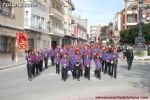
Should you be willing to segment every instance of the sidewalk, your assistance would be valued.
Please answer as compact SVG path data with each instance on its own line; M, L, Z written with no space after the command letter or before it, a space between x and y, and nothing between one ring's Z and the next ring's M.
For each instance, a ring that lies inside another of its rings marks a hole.
M16 67L20 65L26 64L25 58L24 57L20 57L20 59L19 57L17 63L16 61L12 61L10 58L4 59L0 59L0 70L8 69L9 68Z

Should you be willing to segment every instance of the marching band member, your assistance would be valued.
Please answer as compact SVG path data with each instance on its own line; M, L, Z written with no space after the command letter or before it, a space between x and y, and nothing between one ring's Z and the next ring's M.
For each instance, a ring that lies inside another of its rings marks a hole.
M32 68L33 66L31 58L32 55L30 50L28 50L27 55L25 59L27 60L27 69L28 75L28 79L31 79L32 77Z
M55 56L55 50L53 48L51 51L50 49L50 54L51 62L52 66L54 66Z
M119 55L118 53L118 49L116 48L115 47L113 54L113 60L112 69L111 76L114 76L112 77L117 78L117 67Z
M55 57L56 70L56 74L57 72L59 75L60 71L60 67L61 55L60 51L57 51Z
M102 67L101 63L100 54L97 53L95 56L94 62L95 62L96 69L95 70L95 76L99 79L101 79L101 67Z
M73 73L73 79L76 78L77 78L78 81L80 81L80 76L82 76L82 69L83 65L82 56L81 56L79 51L81 50L77 49L76 48L76 53L74 57L74 65L75 63Z
M90 54L88 52L86 55L85 53L84 62L85 70L84 77L88 79L89 81L90 79L90 73L91 61Z
M69 64L69 59L67 57L67 53L64 53L64 55L60 62L61 66L61 70L62 80L66 81L67 77L68 70Z
M48 68L48 62L49 56L49 52L47 48L45 48L44 53L43 51L45 65L45 68Z

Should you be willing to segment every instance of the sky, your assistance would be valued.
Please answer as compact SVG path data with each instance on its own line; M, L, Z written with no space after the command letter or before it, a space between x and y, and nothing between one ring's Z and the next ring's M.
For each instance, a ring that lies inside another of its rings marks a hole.
M74 4L75 8L75 12L74 10L73 14L78 14L80 15L82 19L86 19L87 17L88 21L88 27L92 25L99 25L97 24L103 25L107 25L112 19L115 15L116 12L121 11L124 7L124 0L71 0Z

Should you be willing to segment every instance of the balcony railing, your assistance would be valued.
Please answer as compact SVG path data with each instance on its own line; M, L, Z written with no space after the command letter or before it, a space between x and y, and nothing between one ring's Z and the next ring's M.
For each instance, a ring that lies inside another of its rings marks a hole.
M49 12L51 16L53 16L60 20L64 20L64 16L63 13L60 12L54 8L49 8Z
M137 11L131 11L129 10L128 9L127 14L137 14L139 12Z
M127 22L127 25L137 25L137 22Z
M5 15L3 16L9 17L14 19L15 17L15 15L10 13L11 12L5 12L7 11L0 10L0 15Z

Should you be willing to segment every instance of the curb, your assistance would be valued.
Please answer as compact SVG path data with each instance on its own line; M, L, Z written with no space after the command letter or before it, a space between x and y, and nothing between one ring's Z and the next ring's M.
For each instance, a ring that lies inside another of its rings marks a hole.
M26 64L26 62L21 62L23 63L18 63L7 65L5 65L1 68L0 66L0 70L3 70L15 67Z
M146 61L138 60L133 60L134 63L150 63L150 61Z

